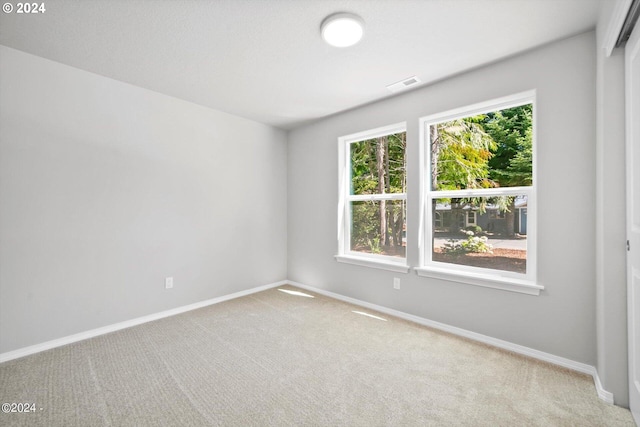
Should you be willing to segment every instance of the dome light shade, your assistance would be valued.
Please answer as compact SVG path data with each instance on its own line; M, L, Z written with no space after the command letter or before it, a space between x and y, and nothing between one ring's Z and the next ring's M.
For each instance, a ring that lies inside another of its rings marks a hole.
M321 33L324 40L329 44L336 47L346 47L351 46L359 42L363 35L364 31L364 21L359 16L348 13L336 13L325 18L321 25Z

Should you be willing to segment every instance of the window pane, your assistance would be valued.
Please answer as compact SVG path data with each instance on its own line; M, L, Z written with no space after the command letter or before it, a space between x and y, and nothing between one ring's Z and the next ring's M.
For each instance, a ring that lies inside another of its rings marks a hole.
M405 162L406 132L403 132L357 142L350 143L351 177L351 194L359 195L364 194L406 193L406 181L405 174L406 166Z
M525 274L527 263L527 195L513 196L485 197L458 199L437 199L432 202L433 233L432 235L433 247L432 257L433 261L515 272ZM468 220L474 216L475 211L475 225Z
M532 103L520 106L430 125L428 131L431 144L431 182L432 190L448 190L482 188L532 186Z
M366 201L351 202L351 210L352 220L350 250L353 251L391 256L406 257L406 202L402 200Z

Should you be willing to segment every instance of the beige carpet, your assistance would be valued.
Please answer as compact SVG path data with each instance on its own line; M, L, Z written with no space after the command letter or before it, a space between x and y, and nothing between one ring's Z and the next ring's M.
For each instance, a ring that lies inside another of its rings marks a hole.
M311 298L270 290L1 364L0 369L0 402L31 402L36 404L36 413L0 414L0 426L195 426L216 425L241 426L634 426L629 410L600 402L590 377L318 295ZM353 312L371 313L385 321Z

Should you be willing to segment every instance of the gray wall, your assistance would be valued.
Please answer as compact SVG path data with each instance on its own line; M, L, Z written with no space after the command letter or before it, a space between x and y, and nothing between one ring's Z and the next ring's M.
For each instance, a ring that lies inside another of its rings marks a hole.
M605 36L617 0L603 2L597 33L597 122L596 175L597 179L596 240L597 327L598 345L598 359L597 368L604 388L613 393L616 404L628 407L627 306L626 263L625 194L625 134L624 49L616 49L610 57L606 57L604 49Z
M0 46L0 304L0 353L199 301L286 279L286 134L280 130L89 73ZM174 276L174 290L164 290L164 277Z
M596 64L594 32L590 32L451 78L421 89L331 117L320 122L290 132L288 156L288 204L289 208L288 257L289 278L295 281L501 339L592 365L596 364L595 277L595 76ZM408 261L411 266L418 266L417 228L419 220L418 117L523 91L537 89L538 205L538 279L546 288L539 297L420 277L413 273L403 274L339 263L334 260L337 249L338 158L337 137L401 121L408 121ZM393 276L402 278L401 291L393 290Z

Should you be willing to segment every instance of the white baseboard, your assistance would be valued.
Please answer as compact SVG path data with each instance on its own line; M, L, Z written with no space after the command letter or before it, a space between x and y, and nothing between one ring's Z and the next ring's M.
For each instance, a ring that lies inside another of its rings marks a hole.
M0 363L15 359L94 337L193 310L259 292L275 287L288 284L339 300L387 314L419 324L440 330L500 348L587 374L593 377L597 393L600 399L610 404L614 403L613 394L605 390L602 385L596 367L509 342L431 320L335 293L289 280L284 280L219 297L145 316L68 336L0 354Z
M602 385L595 367L579 362L495 338L442 323L381 306L331 292L293 281L288 281L289 284L304 289L326 296L370 309L416 323L490 345L523 355L547 362L589 375L593 377L597 393L600 399L607 403L614 404L613 394L605 390Z
M26 356L65 345L113 332L152 321L164 318L211 305L252 294L288 283L290 281L280 281L227 295L191 304L125 321L72 335L0 354L0 363Z
M600 379L596 368L592 366L592 372L591 374L593 377L597 393L599 398L605 402L610 404L614 404L614 397L612 393L605 390L602 384Z

